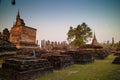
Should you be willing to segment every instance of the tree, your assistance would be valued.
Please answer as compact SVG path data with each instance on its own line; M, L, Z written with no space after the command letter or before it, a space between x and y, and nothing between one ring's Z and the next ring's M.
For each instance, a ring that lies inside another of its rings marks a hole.
M92 39L92 32L91 28L86 25L86 23L81 23L83 24L79 25L75 28L74 28L71 26L67 34L68 38L66 39L69 41L70 45L77 47L79 47L85 44L86 44L86 41L87 43L90 39L91 37Z

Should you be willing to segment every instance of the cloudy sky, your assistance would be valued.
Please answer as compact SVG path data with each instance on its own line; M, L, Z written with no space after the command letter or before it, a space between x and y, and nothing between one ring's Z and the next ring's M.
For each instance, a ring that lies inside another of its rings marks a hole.
M58 41L65 41L67 37L67 35L66 35L68 31L70 26L76 27L78 24L82 24L84 22L91 28L94 33L95 30L96 36L99 42L104 42L108 40L111 41L111 38L114 37L116 42L120 40L120 0L16 0L16 4L15 6L11 5L11 0L1 0L0 7L0 30L1 32L4 28L8 28L10 30L13 25L13 24L15 21L18 10L20 11L20 15L22 19L24 19L25 22L27 26L33 27L37 29L37 38L39 41L45 39L45 40Z

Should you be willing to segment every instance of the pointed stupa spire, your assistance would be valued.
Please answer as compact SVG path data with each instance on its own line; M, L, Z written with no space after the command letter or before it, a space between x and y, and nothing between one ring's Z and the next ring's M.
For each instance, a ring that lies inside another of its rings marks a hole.
M16 20L20 19L20 16L19 9L16 17Z
M96 36L94 31L94 35L93 39L96 39Z
M94 31L94 36L92 41L92 45L98 45L98 44L95 33Z
M25 26L24 20L20 18L20 16L19 9L16 17L16 24L14 25L21 25Z

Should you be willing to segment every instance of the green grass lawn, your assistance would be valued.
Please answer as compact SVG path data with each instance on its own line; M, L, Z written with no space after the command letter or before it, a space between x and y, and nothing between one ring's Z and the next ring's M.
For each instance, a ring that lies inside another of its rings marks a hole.
M68 68L60 70L56 70L52 73L44 75L35 79L36 80L120 80L120 65L112 64L112 60L113 61L115 57L112 55L108 56L105 60L95 60L95 62L94 63L81 65L82 64L76 64Z

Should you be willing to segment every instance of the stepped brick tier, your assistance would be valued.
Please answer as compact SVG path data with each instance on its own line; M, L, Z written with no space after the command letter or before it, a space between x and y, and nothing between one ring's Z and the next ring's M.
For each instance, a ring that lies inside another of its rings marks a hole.
M88 45L81 46L79 49L80 52L83 53L88 53L92 54L95 59L102 59L106 58L109 54L109 50L103 48L102 46L96 45L86 44Z
M16 51L10 51L8 52L0 52L0 59L3 59L12 57L16 55Z
M0 58L4 58L2 59L7 58L14 56L15 54L16 56L16 50L17 50L15 46L15 45L10 42L6 40L2 40L1 38L0 43Z
M74 61L74 63L78 64L82 64L94 62L94 58L93 58L92 54L91 54L87 52L81 53L83 52L77 51L68 51L60 54L70 55L73 59Z
M120 56L117 56L112 63L115 64L120 64Z
M105 59L109 54L109 52L105 50L101 49L95 49L97 50L92 49L94 50L80 50L80 53L88 53L92 55L95 59Z
M15 57L7 59L6 59L2 65L2 67L0 73L0 74L9 80L32 80L36 77L40 76L46 73L53 72L53 68L50 63L47 59L42 59L34 57L28 57L18 56L20 57Z
M43 54L45 54L49 52L43 49L34 49L30 48L32 49L21 49L17 50L16 54L17 52L17 55L19 55L32 56L33 56L33 50L35 52L35 56L38 57L39 57Z
M115 51L114 54L116 56L120 56L120 51Z
M79 63L84 63L93 62L93 56L95 60L96 59L103 59L107 57L109 53L109 49L107 49L103 47L100 45L99 44L96 38L95 33L94 34L93 39L91 44L87 44L79 47L76 51L71 51L65 52L68 54L72 56L75 62L76 64L76 62Z
M95 50L94 53L91 54L93 55L95 59L104 59L110 54L105 50Z
M62 69L70 66L74 64L73 61L72 57L68 55L64 55L56 54L46 53L48 54L43 54L42 53L41 58L48 59L51 63L54 69Z

